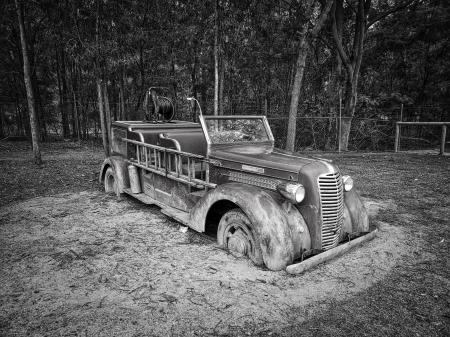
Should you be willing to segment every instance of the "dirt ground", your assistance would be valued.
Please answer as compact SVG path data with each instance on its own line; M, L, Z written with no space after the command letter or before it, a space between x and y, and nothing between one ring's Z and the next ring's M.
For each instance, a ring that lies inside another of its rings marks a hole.
M0 336L235 336L304 336L393 336L448 336L450 329L449 225L450 221L450 158L433 155L403 154L322 154L337 161L342 171L353 176L371 214L371 223L379 228L379 234L375 239L343 256L297 276L261 269L218 248L213 239L184 228L160 212L158 207L144 205L129 197L118 198L103 193L95 178L103 160L100 148L70 143L44 144L44 168L32 165L29 145L22 143L0 143L0 267Z

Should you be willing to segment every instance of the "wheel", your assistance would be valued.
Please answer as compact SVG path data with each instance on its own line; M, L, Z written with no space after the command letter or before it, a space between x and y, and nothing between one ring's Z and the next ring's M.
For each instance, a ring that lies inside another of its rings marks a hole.
M117 183L116 181L114 169L111 167L109 167L106 171L104 179L104 188L106 193L111 194L117 194Z
M234 256L247 256L255 265L262 265L264 264L261 250L258 238L252 228L251 222L245 214L241 210L236 208L225 213L220 220L217 233L218 244L223 248L230 251Z

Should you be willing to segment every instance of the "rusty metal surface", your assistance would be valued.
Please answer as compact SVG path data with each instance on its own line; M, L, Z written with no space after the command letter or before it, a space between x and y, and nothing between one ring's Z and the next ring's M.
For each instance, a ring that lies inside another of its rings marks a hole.
M191 211L190 222L192 227L197 227L204 230L205 226L206 217L210 208L217 202L223 200L228 200L236 204L249 218L260 242L264 262L267 267L272 270L279 270L283 269L294 260L296 254L296 250L302 250L301 244L308 246L308 232L305 230L300 234L299 224L303 223L299 212L292 208L290 213L283 209L281 199L275 198L268 192L256 187L237 183L230 183L219 186L205 195ZM298 239L294 247L293 238Z
M287 266L286 271L291 274L299 274L304 272L322 263L326 262L339 256L347 252L351 249L363 243L373 239L376 235L379 230L375 229L373 231L357 238L349 242L340 245L336 247L314 256L310 258L305 261Z
M265 264L269 269L276 270L283 269L295 259L301 257L304 251L322 250L322 203L319 185L319 177L329 174L334 174L340 177L339 169L329 161L318 158L295 155L274 149L270 142L258 144L226 144L208 149L209 156L206 160L211 162L208 172L208 180L213 188L203 196L194 196L190 194L197 189L175 179L166 174L162 175L158 172L144 172L144 168L138 165L143 193L164 204L183 211L190 211L189 227L201 232L205 231L207 214L215 203L226 200L233 203L249 217L261 247ZM123 155L114 155L104 161L100 175L101 182L108 166L114 169L120 193L130 185L127 169L127 160L136 157L139 163L139 152L135 150L136 144L151 144L156 147L161 147L165 152L174 151L163 146L161 133L170 132L169 136L179 144L178 150L193 152L197 148L206 146L204 137L198 137L201 130L200 125L189 123L151 124L139 122L119 122L114 124L118 131L127 132L127 149L126 154L123 146L118 148ZM367 232L369 228L368 215L355 189L344 193L344 208L342 218L339 222L340 240L344 239L346 234L358 232ZM296 205L291 204L274 189L278 183L286 181L298 182L304 186L306 193L304 200Z
M249 165L255 167L259 167L265 171L260 173L262 174L273 177L296 181L298 180L298 173L302 167L314 161L314 159L290 156L283 153L264 149L256 151L257 146L250 147L248 146L230 146L224 149L211 151L210 158L218 159L222 161L224 167L236 170L244 170L241 165Z
M103 163L100 171L99 180L100 183L103 183L104 176L106 171L108 167L112 167L114 169L115 177L116 181L118 185L118 193L122 193L124 188L130 188L130 183L128 173L127 163L122 156L112 156L105 159Z
M346 211L344 211L344 223L347 222L346 228L348 228L349 219L351 224L351 233L360 232L369 232L369 224L368 213L361 199L355 190L353 189L344 193L344 199L345 207Z

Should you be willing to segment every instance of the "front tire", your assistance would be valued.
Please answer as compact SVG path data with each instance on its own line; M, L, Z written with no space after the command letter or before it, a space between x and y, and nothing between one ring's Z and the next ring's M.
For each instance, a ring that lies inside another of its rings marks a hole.
M104 178L104 189L107 194L117 194L118 188L117 184L116 177L114 170L111 166L106 170Z
M223 248L230 251L234 256L246 256L256 265L260 266L264 264L259 241L255 232L249 219L240 209L236 208L225 213L220 220L217 233L217 240L219 245Z

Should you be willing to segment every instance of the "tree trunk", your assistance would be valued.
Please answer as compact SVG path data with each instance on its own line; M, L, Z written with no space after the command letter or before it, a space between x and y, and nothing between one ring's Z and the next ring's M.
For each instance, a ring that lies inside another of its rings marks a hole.
M66 59L64 49L61 49L61 75L62 89L62 93L64 105L65 121L67 130L66 131L66 137L70 137L74 131L74 127L71 120L70 115L73 115L73 112L71 110L70 98L69 96L67 76L66 69Z
M348 150L348 145L349 141L350 131L352 123L352 117L342 117L341 120L341 127L340 125L341 131L341 136L339 140L340 144L340 148L343 152Z
M120 89L120 98L121 110L120 119L122 120L126 120L125 102L124 93L125 89L124 88L125 76L125 72L123 68L122 69L122 70L120 86L119 91Z
M296 126L298 109L298 105L306 61L306 59L309 49L308 36L309 20L303 24L300 34L300 38L297 61L296 60L295 74L291 92L291 99L289 113L287 138L286 143L286 150L293 152L295 150L296 130ZM333 3L333 0L327 0L318 19L310 32L310 35L313 40L316 37L323 26ZM307 19L314 12L313 3L314 1L311 0L307 2L305 11Z
M32 145L34 157L34 161L37 165L41 165L42 161L39 144L39 130L36 112L35 107L35 103L33 90L31 81L30 66L28 56L27 45L24 28L23 10L22 9L21 4L19 4L19 0L15 0L16 9L18 17L19 28L23 59L24 80L27 94L28 107L30 112L30 122L32 141Z
M34 42L29 41L35 41L31 37L27 42L27 47L28 57L30 68L31 85L32 85L35 103L35 107L38 127L39 131L40 141L45 141L47 134L43 105L42 104L37 76L35 61L35 57ZM30 24L28 24L29 29L31 30ZM34 34L31 35L35 36Z
M108 144L110 144L111 140L111 114L109 102L109 98L108 91L106 83L104 83L103 86L103 92L105 111L104 110L105 115L105 119L107 132L108 140Z
M117 118L117 120L123 120L122 115L123 117L123 96L122 87L123 86L119 85L119 94L118 92L119 99L118 97L119 104L118 102L119 106L118 105L119 112Z
M197 44L198 43L194 42L193 50L194 54L193 66L192 67L191 74L192 96L197 99L197 77L198 59ZM197 108L197 104L193 104L193 115L191 119L194 122L196 122Z
M57 48L56 59L57 71L58 83L59 105L60 113L61 113L62 135L63 139L69 137L70 133L69 122L67 118L67 109L65 97L63 78L62 74L64 70L62 67L64 54L61 52L61 48Z
M96 17L96 26L95 30L96 50L95 67L96 77L97 99L99 113L99 117L102 136L102 140L105 156L106 157L110 157L110 147L109 142L107 125L105 115L102 85L101 72L102 66L101 62L100 43L100 13L102 1L97 0Z
M271 74L271 64L269 63L265 66L267 67L265 83L264 98L264 113L267 117L269 115L270 107L270 94Z
M351 78L353 79L347 81L345 93L344 98L344 111L342 120L341 125L341 131L340 148L343 152L348 150L348 144L352 120L355 115L356 110L357 96L357 85L358 79L356 75L356 78Z
M57 74L58 91L59 99L59 108L61 116L62 137L63 139L68 137L69 135L69 129L66 111L65 107L65 103L63 91L62 77L61 73L60 54L57 48L56 52Z
M78 86L78 71L76 61L74 60L71 68L72 96L73 101L74 123L74 135L77 139L79 141L81 140L80 115L81 106L77 100L78 94L77 96Z
M215 0L214 13L215 17L214 32L214 115L219 115L219 7L219 0Z
M223 100L224 94L225 74L225 69L226 65L225 63L225 59L222 54L222 60L220 70L219 92L219 115L223 115L224 109L224 98Z
M171 65L172 89L173 101L173 105L175 113L176 115L178 112L178 107L177 102L178 104L177 93L177 83L176 78L175 61L176 63L175 56L174 47L172 44L171 61Z
M40 133L40 140L45 141L47 137L47 130L44 109L42 103L37 77L36 71L36 67L31 62L30 67L31 69L35 69L31 73L31 81L34 93L37 122Z
M297 60L296 63L296 71L293 84L292 89L289 113L288 126L287 138L286 143L286 150L293 152L295 150L296 130L297 117L298 109L298 105L300 93L308 49L308 44L306 40L306 32L308 24L304 24L302 31L302 36L300 42Z
M97 89L98 103L99 115L102 137L103 145L104 149L105 157L109 157L110 153L109 142L107 127L106 123L104 105L101 79L97 77L96 83Z
M368 12L372 1L358 0L358 6L355 13L356 17L354 27L353 42L350 57L347 54L342 43L342 31L338 32L338 24L341 19L342 1L336 0L334 8L332 27L333 36L339 56L346 70L346 82L344 98L344 107L343 116L346 117L345 123L342 121L341 138L339 142L342 150L347 150L352 118L354 117L356 109L357 97L357 91L359 76L363 53L363 46L365 37Z
M80 141L81 139L80 124L78 106L76 94L74 89L73 91L73 103L74 111L75 117L74 115L75 121L75 133L77 137L77 140Z
M115 88L116 90L116 81L114 77L112 79L112 96L111 94L112 100L112 121L117 121L118 119L118 105L116 101Z
M2 107L0 105L0 140L4 138L5 133L4 132L4 116Z
M336 141L338 141L336 136L338 128L339 121L337 117L338 115L338 107L340 98L339 92L341 88L342 74L342 60L337 51L334 51L335 66L332 70L328 95L329 104L328 109L329 118L328 125L328 132L325 147L326 150L330 150L335 149ZM334 4L334 17L338 41L342 44L343 26L344 11L343 10L343 0L336 0ZM333 124L335 127L335 132L333 132Z
M17 131L16 135L21 136L25 135L26 133L26 132L22 118L22 115L20 109L19 103L17 99L17 97L15 101L17 127Z

